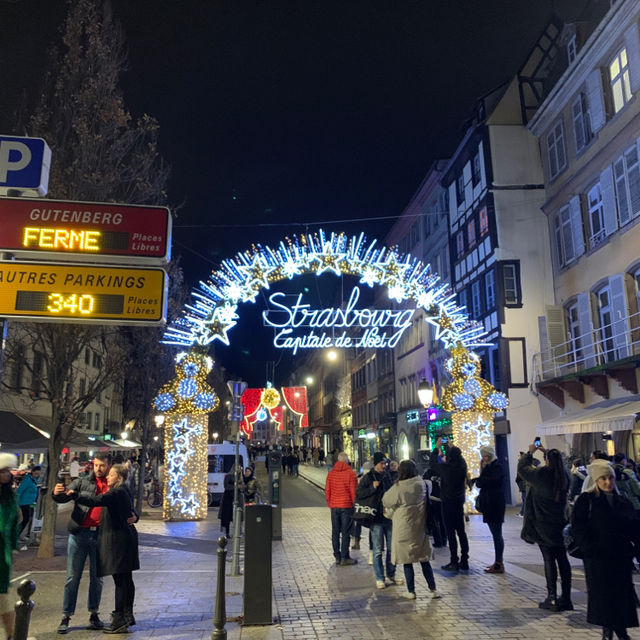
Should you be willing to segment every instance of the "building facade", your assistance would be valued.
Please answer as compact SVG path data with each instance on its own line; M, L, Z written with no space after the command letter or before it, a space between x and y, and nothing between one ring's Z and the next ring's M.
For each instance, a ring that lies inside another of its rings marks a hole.
M623 0L613 3L596 3L590 21L565 25L562 55L558 58L557 80L546 92L544 99L527 127L539 139L547 195L543 207L550 243L553 279L553 299L540 319L541 348L534 361L534 379L542 416L537 432L551 444L574 456L588 455L593 449L627 452L637 460L640 455L638 368L640 361L640 168L640 3Z

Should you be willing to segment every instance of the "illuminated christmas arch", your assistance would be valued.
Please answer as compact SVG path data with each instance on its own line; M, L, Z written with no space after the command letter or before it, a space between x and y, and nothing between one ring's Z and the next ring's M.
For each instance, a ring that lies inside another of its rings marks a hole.
M275 247L258 245L227 260L192 292L193 302L186 305L182 316L168 327L163 338L164 343L185 348L204 347L216 341L229 345L228 333L237 323L240 303L255 302L260 291L269 290L272 284L306 274L320 275L330 273L338 276L349 275L358 278L361 285L386 287L389 299L425 310L425 321L436 327L436 336L452 355L447 365L455 392L446 396L447 407L454 412L454 440L461 448L473 473L479 458L476 445L493 442L493 433L485 418L506 408L508 398L479 377L479 359L473 352L473 348L490 345L485 340L486 333L483 326L467 317L465 308L458 307L455 294L428 265L412 256L367 240L363 234L351 236L333 233L328 236L321 230L316 233L285 239Z

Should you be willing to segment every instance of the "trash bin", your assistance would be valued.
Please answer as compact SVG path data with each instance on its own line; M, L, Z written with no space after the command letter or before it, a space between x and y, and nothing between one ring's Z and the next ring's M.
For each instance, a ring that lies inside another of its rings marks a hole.
M272 539L271 535L272 525L272 505L258 504L250 504L245 506L245 550L244 573L244 625L263 625L272 624Z

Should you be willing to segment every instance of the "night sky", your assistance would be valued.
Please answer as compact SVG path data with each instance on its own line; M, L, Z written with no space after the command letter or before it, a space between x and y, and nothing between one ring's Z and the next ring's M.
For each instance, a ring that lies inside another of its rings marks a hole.
M587 0L405 0L401 1L300 0L296 2L224 0L112 0L115 16L122 22L129 49L129 69L121 79L127 107L136 116L147 112L159 120L161 153L173 167L169 199L186 203L174 225L174 254L180 254L189 284L203 278L223 258L256 242L275 243L285 235L323 227L328 230L365 231L369 237L383 237L393 222L386 218L400 215L434 160L450 156L462 135L462 123L475 99L513 76L554 10L564 17L574 17ZM25 135L15 129L15 110L28 104L43 70L46 46L57 39L66 4L61 0L0 0L0 79L0 133ZM252 342L244 325L256 321L248 315L229 335L243 335L243 346L224 363L249 377L248 363L253 355L256 374L263 378L264 359L278 357L260 350L260 343L271 342L264 329Z

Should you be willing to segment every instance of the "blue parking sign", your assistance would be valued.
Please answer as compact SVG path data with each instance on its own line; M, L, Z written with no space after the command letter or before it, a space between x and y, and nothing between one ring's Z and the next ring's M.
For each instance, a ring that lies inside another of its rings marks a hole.
M51 151L46 142L40 138L36 138L9 136L0 136L0 190L14 189L32 191L43 197L47 193L51 158Z

